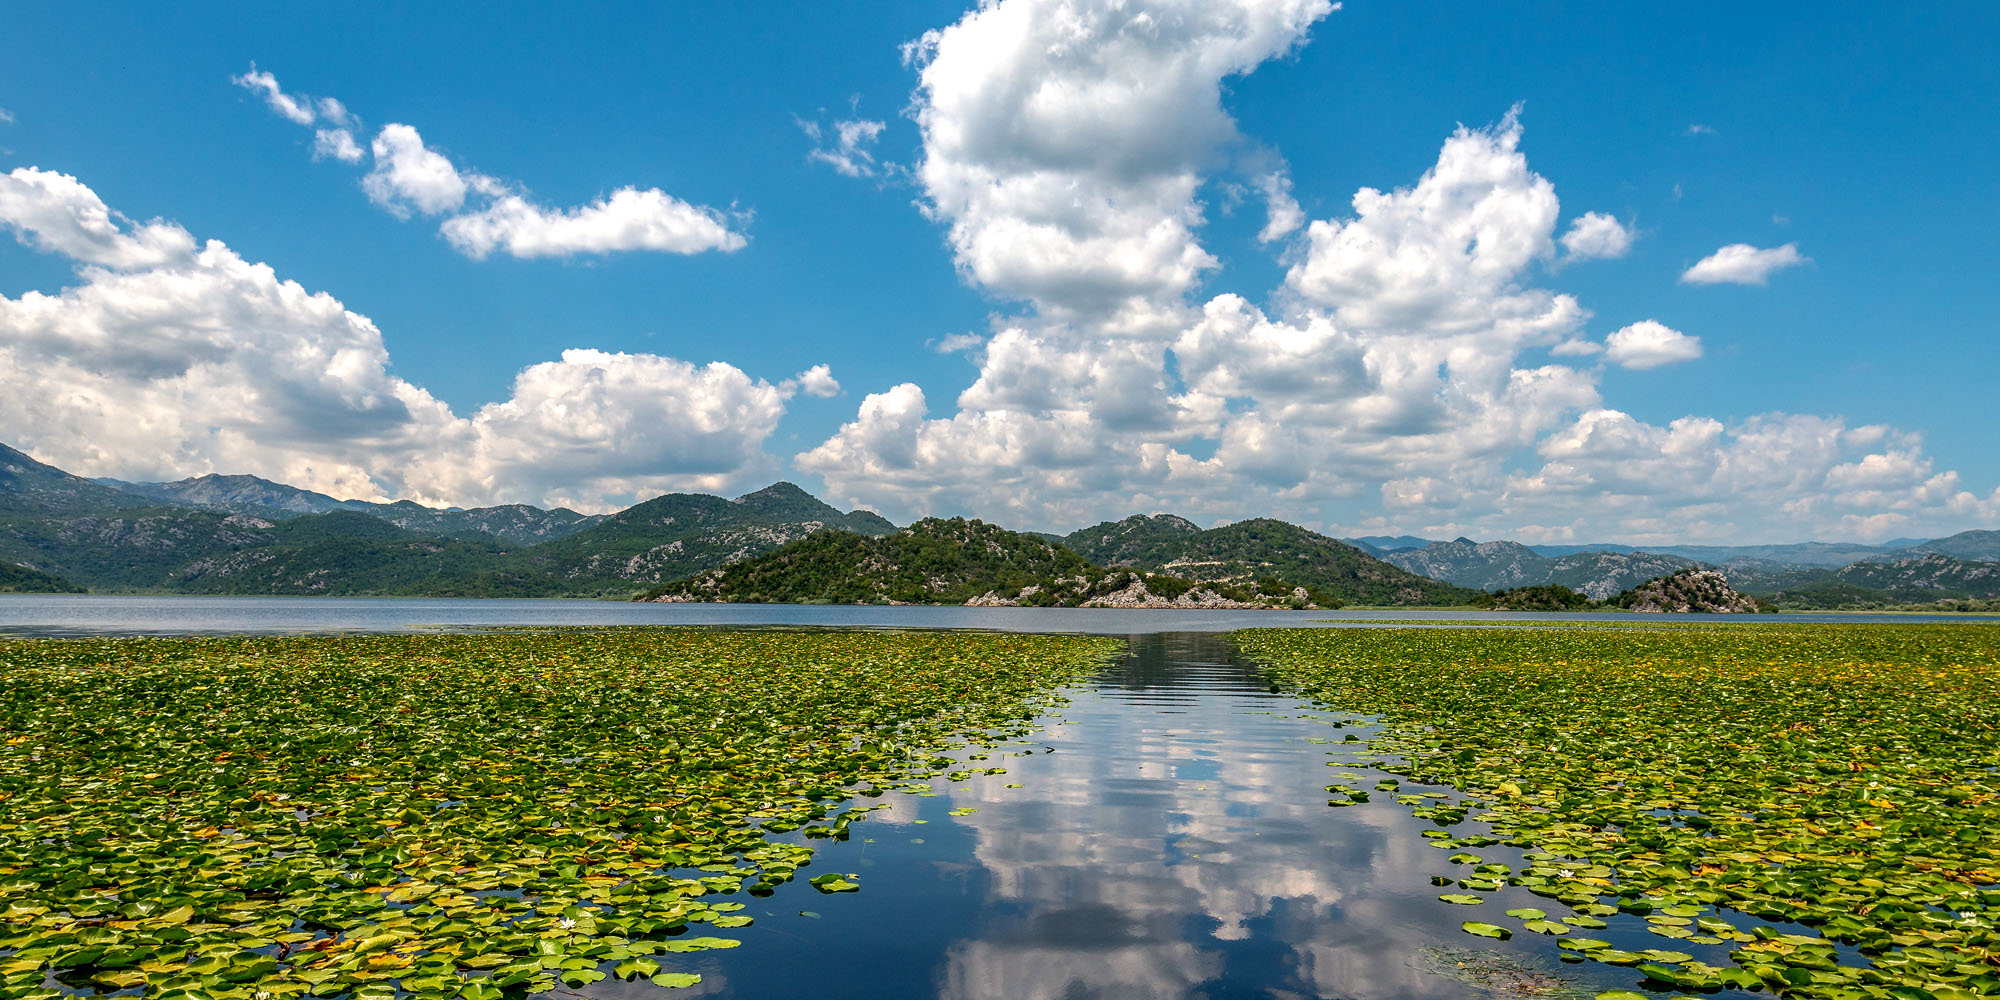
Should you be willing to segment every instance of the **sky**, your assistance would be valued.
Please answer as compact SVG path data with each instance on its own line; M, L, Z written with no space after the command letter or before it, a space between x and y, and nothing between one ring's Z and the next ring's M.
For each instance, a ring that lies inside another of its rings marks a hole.
M1296 0L1001 0L994 3L490 6L472 20L445 6L10 4L0 38L0 294L0 441L75 473L143 481L244 472L338 495L470 506L523 501L600 512L675 489L734 494L787 478L839 505L1062 531L1133 513L1175 512L1205 524L1272 515L1330 532L1560 542L1878 541L2000 526L2000 461L1989 396L2000 379L1999 7L1985 3L1584 5Z

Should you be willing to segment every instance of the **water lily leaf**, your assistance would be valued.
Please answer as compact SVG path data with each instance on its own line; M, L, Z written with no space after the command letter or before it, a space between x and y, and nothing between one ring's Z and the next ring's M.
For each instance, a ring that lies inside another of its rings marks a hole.
M860 890L860 885L838 874L830 873L814 877L808 881L822 893L854 892Z
M1484 898L1478 895L1462 894L1444 894L1437 897L1442 901L1449 903L1464 905L1474 905L1483 902Z
M1530 920L1539 920L1547 917L1547 913L1541 909L1527 907L1506 910L1506 915L1519 919Z
M650 981L657 986L669 988L683 988L693 986L701 982L702 978L700 974L680 973L662 973L651 977Z
M1474 921L1464 921L1461 926L1466 933L1482 937L1504 940L1511 938L1512 932L1507 928L1489 923Z

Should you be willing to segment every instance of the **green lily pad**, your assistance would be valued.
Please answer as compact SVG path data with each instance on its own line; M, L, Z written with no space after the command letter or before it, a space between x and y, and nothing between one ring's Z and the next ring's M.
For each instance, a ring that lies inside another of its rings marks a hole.
M1464 921L1461 926L1466 933L1482 937L1504 940L1512 937L1512 931L1507 928L1489 923L1474 921Z

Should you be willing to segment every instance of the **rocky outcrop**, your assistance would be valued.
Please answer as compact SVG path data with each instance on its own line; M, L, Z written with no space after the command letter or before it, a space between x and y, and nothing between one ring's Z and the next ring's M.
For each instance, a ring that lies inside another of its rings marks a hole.
M1195 587L1171 599L1151 593L1143 579L1135 579L1126 586L1111 593L1096 597L1083 603L1082 607L1097 608L1110 608L1251 609L1268 606L1249 602L1231 600L1206 587ZM1304 593L1301 588L1298 593L1302 598Z
M1206 586L1197 586L1171 598L1151 592L1143 579L1133 578L1128 584L1114 591L1092 597L1075 606L1087 608L1215 610L1265 610L1285 608L1320 610L1318 605L1311 603L1305 587L1294 588L1287 598L1272 597L1251 601L1232 599ZM1015 597L1007 597L994 590L966 601L965 606L984 607L1010 607L1036 604L1034 597L1043 591L1039 586L1028 586Z
M1627 611L1654 613L1755 613L1762 610L1757 601L1736 591L1720 571L1709 569L1689 569L1667 576L1653 579L1619 595L1611 603Z

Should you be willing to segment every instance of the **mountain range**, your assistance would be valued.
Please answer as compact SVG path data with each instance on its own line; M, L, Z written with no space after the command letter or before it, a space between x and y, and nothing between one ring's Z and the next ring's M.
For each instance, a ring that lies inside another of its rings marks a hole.
M617 596L772 549L830 526L869 535L893 531L895 526L869 511L839 512L788 482L732 499L701 494L666 494L611 515L595 516L517 505L465 510L345 501L248 476L208 476L172 483L121 483L84 480L0 445L0 562L103 591L257 594L492 596Z
M1109 599L1097 589L1120 586L1119 601L1152 587L1149 599L1195 591L1221 602L1462 606L1491 591L1559 585L1599 601L1683 569L1714 567L1743 592L1801 608L1863 608L2000 602L2000 531L1969 531L1941 539L1905 539L1879 546L1834 543L1746 546L1538 546L1509 541L1429 540L1407 535L1335 539L1283 521L1261 517L1207 529L1172 514L1136 515L1063 534L1019 533L974 521L931 520L904 530L869 510L840 511L787 482L731 499L703 494L667 494L606 515L517 504L470 509L346 500L246 475L208 475L166 483L79 478L0 444L0 591L95 591L255 594L622 597L700 585L715 599L854 600L992 600L1041 604ZM783 550L779 563L756 560Z

